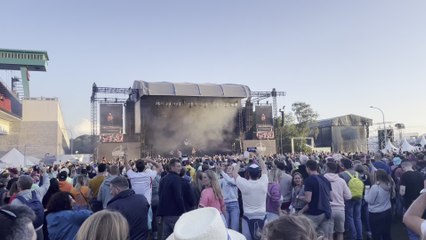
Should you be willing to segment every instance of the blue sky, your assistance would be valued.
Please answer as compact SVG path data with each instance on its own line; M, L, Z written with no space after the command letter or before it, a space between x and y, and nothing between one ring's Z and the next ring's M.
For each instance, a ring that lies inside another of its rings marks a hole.
M297 101L308 102L320 115L320 119L354 113L371 118L378 124L383 120L380 112L368 107L372 105L382 108L387 121L404 123L409 131L426 132L426 108L423 101L425 97L426 78L426 1L397 1L391 0L365 1L347 1L289 0L271 1L227 0L203 1L197 0L173 1L25 1L4 1L1 5L0 21L1 25L0 48L47 50L50 58L48 72L31 73L31 96L59 97L67 127L80 129L77 134L89 124L91 84L95 81L99 86L130 87L134 80L207 83L235 83L246 84L253 90L269 90L273 88L287 92L287 96L281 99L279 103L289 109L291 104ZM6 78L7 73L2 72L0 77Z

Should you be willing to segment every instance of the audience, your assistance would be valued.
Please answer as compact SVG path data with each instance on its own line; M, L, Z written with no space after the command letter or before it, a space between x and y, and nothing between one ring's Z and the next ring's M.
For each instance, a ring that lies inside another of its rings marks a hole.
M426 205L424 180L426 175L426 162L423 154L404 153L400 154L377 154L374 162L370 163L370 154L355 153L327 154L288 154L264 157L254 154L250 156L216 156L200 158L165 159L160 157L156 159L129 161L115 160L112 164L105 159L99 164L64 163L47 167L40 165L19 170L11 168L0 172L0 239L75 239L79 240L110 239L169 239L183 240L196 239L261 240L273 239L306 240L327 239L342 240L344 236L356 240L361 238L383 240L404 238L399 231L397 236L391 236L392 219L397 223L405 208L404 222L408 231L401 233L408 236L410 240L424 238L426 232L425 213ZM360 236L359 205L364 230ZM98 210L94 215L89 209ZM395 199L395 187L399 193Z

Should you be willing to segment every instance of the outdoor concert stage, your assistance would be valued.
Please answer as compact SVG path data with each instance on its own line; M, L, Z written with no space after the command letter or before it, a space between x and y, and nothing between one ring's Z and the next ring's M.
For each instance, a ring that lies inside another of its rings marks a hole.
M98 125L100 129L99 136L100 138L96 153L98 157L115 158L126 153L133 158L159 155L167 157L181 155L194 155L199 156L217 154L242 153L247 147L256 147L265 154L271 154L276 153L275 139L273 127L273 106L258 103L272 96L276 111L276 97L285 93L272 90L272 92L252 92L246 85L230 84L203 84L135 81L132 88L115 88L99 87L94 83L92 89L92 124L92 136L98 135L97 129ZM118 94L129 95L125 98L102 97L97 94ZM251 101L256 101L255 107ZM100 104L98 117L98 102Z
M143 151L164 155L179 152L189 155L193 154L230 153L234 150L236 140L240 137L241 123L241 100L250 96L250 89L245 85L228 84L216 85L212 84L152 83L137 80L132 87L138 89L139 95L134 105L135 133L140 134Z

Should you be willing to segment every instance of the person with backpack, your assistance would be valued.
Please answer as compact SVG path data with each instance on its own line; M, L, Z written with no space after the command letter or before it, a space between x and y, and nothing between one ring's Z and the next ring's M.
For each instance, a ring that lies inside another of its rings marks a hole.
M18 178L17 183L18 192L17 196L11 203L11 205L26 205L31 208L34 212L36 216L35 221L34 219L33 224L37 234L37 240L41 240L44 239L43 234L43 226L44 212L44 208L42 204L42 200L48 189L50 185L50 181L48 176L44 169L40 168L41 173L43 174L42 179L43 184L38 188L34 190L31 190L33 183L33 179L27 175L23 175Z
M330 202L331 202L330 194L332 190L330 182L323 176L319 174L319 164L314 160L308 160L306 163L306 168L308 172L309 177L305 179L305 189L304 187L305 193L304 198L307 204L300 212L305 214L313 223L317 232L324 236L327 239L330 235L330 231L331 217L332 211Z
M358 173L353 169L353 164L351 160L344 157L341 161L341 167L345 170L338 175L344 179L348 186L352 195L352 199L345 201L345 230L350 232L350 240L362 240L363 238L362 234L363 234L361 218L361 212L362 200L364 188L364 183L360 178Z

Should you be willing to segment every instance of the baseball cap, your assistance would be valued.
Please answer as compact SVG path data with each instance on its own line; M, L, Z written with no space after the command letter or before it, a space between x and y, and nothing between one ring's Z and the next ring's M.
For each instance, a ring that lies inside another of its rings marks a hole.
M58 175L58 179L61 181L63 181L67 179L67 173L65 171L61 171Z

